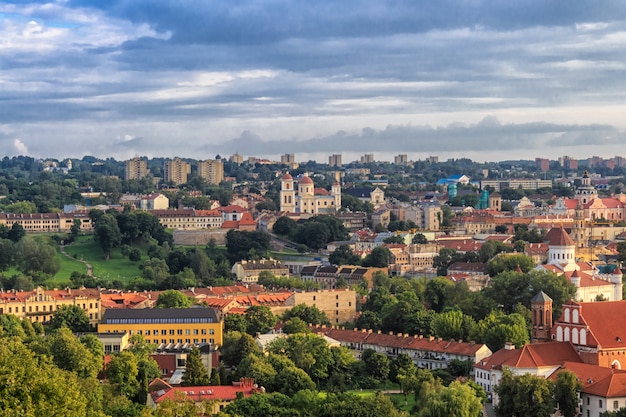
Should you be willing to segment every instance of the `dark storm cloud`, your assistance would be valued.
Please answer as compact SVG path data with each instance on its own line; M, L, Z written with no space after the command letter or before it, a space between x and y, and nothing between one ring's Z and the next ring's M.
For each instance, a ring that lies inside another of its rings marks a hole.
M389 126L382 130L367 128L355 133L338 132L329 136L289 142L290 151L301 153L332 152L352 152L373 151L392 152L483 151L500 150L504 151L539 148L543 146L556 147L594 144L599 145L616 144L624 141L626 137L623 133L610 126L600 125L562 125L547 123L501 124L495 117L487 117L478 123L467 126L453 125L437 127L429 126ZM282 154L285 148L285 141L264 140L252 132L246 131L239 137L224 144L223 151L234 152L239 148L251 153L272 154Z
M76 152L150 153L197 149L199 142L209 151L226 142L225 149L283 153L286 145L298 152L361 150L367 145L374 152L393 145L400 151L519 149L583 145L592 142L620 144L626 73L626 3L614 0L601 3L589 0L571 2L471 0L419 1L327 1L250 0L233 2L217 0L137 0L99 1L73 0L42 3L4 2L0 8L0 33L6 46L0 49L0 125L23 145L41 152L60 152L56 142L70 138ZM488 113L517 123L502 123L490 118L466 126L451 123L478 121ZM249 132L230 142L226 141L244 130ZM531 119L557 122L525 123ZM563 115L574 109L577 115Z

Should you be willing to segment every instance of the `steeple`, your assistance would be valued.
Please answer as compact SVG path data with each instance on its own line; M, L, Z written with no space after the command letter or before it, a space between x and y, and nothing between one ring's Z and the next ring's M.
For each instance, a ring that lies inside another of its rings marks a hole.
M532 330L531 341L534 342L548 341L550 338L550 331L553 323L552 320L552 307L553 301L547 294L541 291L531 299L531 311L532 315L531 319L532 323Z

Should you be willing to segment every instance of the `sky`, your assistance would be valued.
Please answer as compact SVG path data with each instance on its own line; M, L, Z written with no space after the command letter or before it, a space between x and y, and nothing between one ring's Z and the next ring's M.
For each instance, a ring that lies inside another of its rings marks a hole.
M626 156L626 3L622 0L507 0L320 0L310 1L270 0L62 0L45 2L0 1L0 156L25 155L58 158L90 156L124 159L136 156L209 158L234 154L272 158L293 152L297 161L317 160L326 163L329 154L341 153L345 163L369 152L378 160L390 160L398 153L417 161L436 154L441 159L468 157L478 162L541 157L553 159L566 155L576 158Z

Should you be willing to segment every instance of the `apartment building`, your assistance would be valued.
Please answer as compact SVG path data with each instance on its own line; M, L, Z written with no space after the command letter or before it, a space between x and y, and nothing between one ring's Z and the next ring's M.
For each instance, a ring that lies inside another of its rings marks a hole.
M27 232L69 232L76 219L81 220L81 231L89 231L93 229L93 224L87 212L74 212L72 213L32 213L28 214L0 213L0 224L10 228L15 223L19 224Z
M342 155L340 154L334 154L329 156L329 166L334 167L341 167L342 165Z
M32 322L47 323L51 320L54 313L63 306L76 305L85 311L92 327L97 325L101 316L100 296L98 289L63 289L45 290L39 287L32 291L18 291L0 292L0 314L10 314L22 319L26 319Z
M98 333L122 333L127 332L131 335L138 334L143 335L148 342L158 344L209 343L213 345L221 346L223 342L223 322L214 309L208 308L194 307L196 308L186 308L130 309L111 309L105 311L98 326Z
M216 159L214 160L207 160L198 162L198 175L205 180L210 184L217 185L221 183L224 179L224 167L222 159Z
M149 172L147 166L147 160L137 157L135 157L125 162L125 180L141 179L147 176Z
M169 161L165 161L164 166L164 180L169 183L176 185L184 184L187 183L189 174L191 173L191 165L177 157Z

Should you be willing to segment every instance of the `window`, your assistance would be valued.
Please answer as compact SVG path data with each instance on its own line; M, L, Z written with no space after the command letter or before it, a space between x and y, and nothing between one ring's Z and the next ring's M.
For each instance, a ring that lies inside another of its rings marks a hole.
M601 399L599 399L599 408L602 409L603 407L603 400Z
M613 409L615 410L619 409L619 401L615 400L617 401L613 401Z
M174 329L170 329L169 332L170 335L174 335Z
M209 329L209 333L210 335L214 335L215 333L214 329Z

